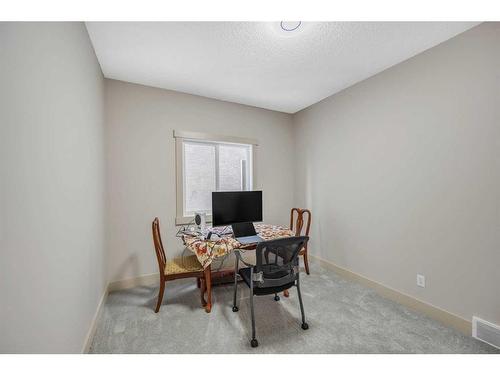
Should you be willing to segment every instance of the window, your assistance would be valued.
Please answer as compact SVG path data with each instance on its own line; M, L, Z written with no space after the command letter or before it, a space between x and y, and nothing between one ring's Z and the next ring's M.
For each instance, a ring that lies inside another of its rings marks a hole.
M177 132L173 134L176 138L177 178L177 211L176 224L182 224L190 222L195 212L205 212L208 216L208 220L211 220L211 192L216 191L240 191L253 189L253 154L255 141L232 137L213 136L196 133L181 133Z

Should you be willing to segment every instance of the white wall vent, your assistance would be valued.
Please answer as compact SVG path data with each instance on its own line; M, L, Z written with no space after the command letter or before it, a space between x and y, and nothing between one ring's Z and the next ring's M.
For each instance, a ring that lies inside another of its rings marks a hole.
M472 336L477 339L495 347L500 349L500 326L494 324L474 316L473 315L472 324Z

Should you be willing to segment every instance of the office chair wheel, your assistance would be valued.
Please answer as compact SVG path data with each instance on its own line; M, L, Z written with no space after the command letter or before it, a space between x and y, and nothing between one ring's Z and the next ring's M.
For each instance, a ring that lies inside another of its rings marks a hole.
M252 339L251 342L251 347L256 348L254 347L258 347L258 341L256 339Z
M233 312L238 312L239 310L239 308L237 306L233 306L232 309Z
M275 301L279 301L280 299L280 298L277 294L274 298Z
M302 323L301 327L303 330L307 330L309 327L307 323Z

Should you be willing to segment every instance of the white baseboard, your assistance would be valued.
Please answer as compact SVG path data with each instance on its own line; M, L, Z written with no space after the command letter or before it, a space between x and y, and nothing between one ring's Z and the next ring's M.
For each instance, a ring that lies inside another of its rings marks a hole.
M107 285L101 297L99 302L95 313L91 321L90 327L85 339L82 350L82 354L88 354L90 349L91 344L96 331L97 322L102 314L102 309L104 305L107 298L109 285L108 287Z
M372 280L365 277L354 272L341 267L330 261L325 260L317 256L310 254L309 256L314 260L319 262L321 265L334 271L343 277L360 283L376 291L381 295L387 298L410 308L418 311L448 326L455 328L466 335L471 336L472 332L472 322L465 319L454 314L422 301Z

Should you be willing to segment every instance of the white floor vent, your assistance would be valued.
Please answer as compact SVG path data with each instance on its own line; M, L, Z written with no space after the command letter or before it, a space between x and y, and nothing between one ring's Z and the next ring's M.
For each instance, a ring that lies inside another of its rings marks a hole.
M499 349L500 349L500 326L494 324L474 316L473 315L472 324L472 336L477 339L481 341L485 342Z

